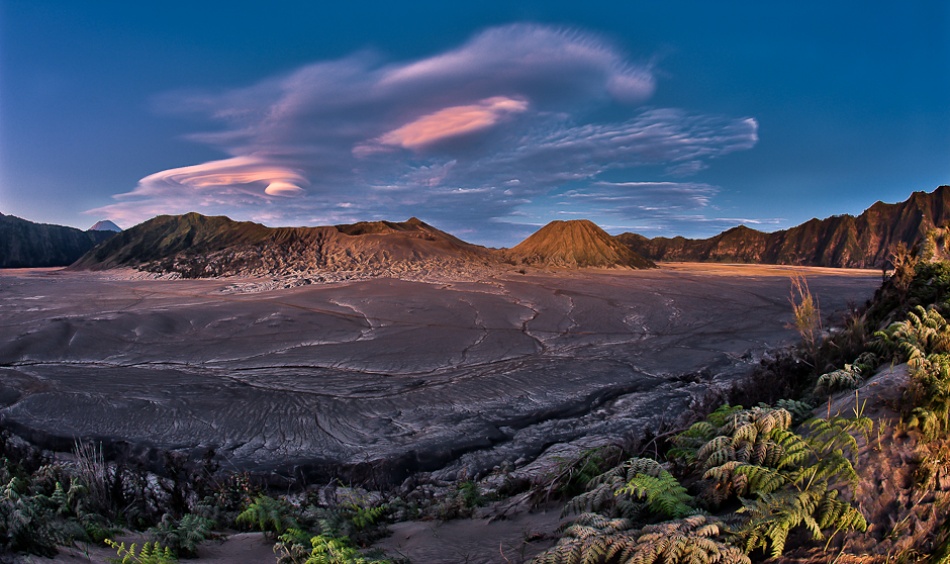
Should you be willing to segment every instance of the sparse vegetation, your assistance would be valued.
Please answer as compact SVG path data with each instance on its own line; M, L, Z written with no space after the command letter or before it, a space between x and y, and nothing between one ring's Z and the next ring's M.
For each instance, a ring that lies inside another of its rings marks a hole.
M817 542L810 555L814 557L843 534L863 534L869 523L852 496L860 478L855 465L862 444L871 444L873 428L878 430L877 451L882 450L880 435L888 423L867 418L858 397L852 418L832 417L806 419L815 406L835 392L860 387L882 362L909 362L912 376L903 408L905 425L900 429L920 431L913 499L888 537L889 555L899 561L919 561L930 549L936 559L949 552L943 518L921 522L919 504L927 499L935 515L944 515L943 496L929 494L947 484L939 479L950 474L947 456L950 448L950 326L943 314L950 312L950 263L932 261L898 248L894 262L896 269L865 313L854 311L844 330L825 339L818 307L803 278L793 278L791 300L796 327L802 338L802 353L815 367L808 386L780 384L781 389L800 392L778 400L775 408L762 405L750 409L724 405L674 438L660 460L633 458L588 481L587 490L566 502L565 512L578 514L557 545L534 560L540 563L604 562L740 562L784 555L793 537L796 548ZM909 519L919 524L911 543L896 543ZM854 360L834 366L842 356Z
M817 300L810 291L805 276L799 274L791 278L792 287L789 299L794 317L793 325L801 337L803 345L809 356L810 360L814 362L818 352L822 329L821 313Z
M816 540L823 540L843 530L865 530L864 516L841 498L835 485L857 481L852 462L858 445L851 433L866 432L871 422L867 418L814 420L802 426L803 435L791 430L792 415L784 409L764 406L748 409L726 405L675 437L668 455L673 465L637 457L591 480L589 490L567 503L568 510L585 510L567 530L561 542L535 562L575 563L595 555L605 562L686 561L714 562L724 557L734 562L748 561L746 555L759 550L773 557L782 555L790 532L803 527ZM722 512L708 522L704 511ZM691 483L692 494L682 483ZM667 542L679 546L675 551Z
M134 543L127 548L125 544L106 539L105 543L116 550L118 558L111 559L112 564L174 564L178 562L172 551L169 547L162 547L158 542L152 543L147 542L142 545L141 549Z

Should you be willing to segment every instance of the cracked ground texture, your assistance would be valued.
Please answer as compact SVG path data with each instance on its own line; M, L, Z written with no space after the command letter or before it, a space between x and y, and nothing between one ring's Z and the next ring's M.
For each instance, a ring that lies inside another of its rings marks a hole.
M413 471L478 471L507 461L525 463L557 443L633 439L681 420L702 397L744 375L767 350L792 343L789 276L803 271L827 318L869 298L880 282L880 272L738 266L676 265L656 270L504 273L481 281L418 282L387 278L250 293L230 293L234 280L125 280L109 275L42 270L0 271L0 424L44 445L67 450L76 436L141 453L170 449L193 452L212 447L238 468L289 475L373 477L395 482Z

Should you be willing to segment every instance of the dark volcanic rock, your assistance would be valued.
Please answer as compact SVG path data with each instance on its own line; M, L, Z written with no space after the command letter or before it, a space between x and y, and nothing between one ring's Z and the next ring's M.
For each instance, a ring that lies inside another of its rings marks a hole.
M52 267L69 265L98 244L112 237L115 233L100 231L83 231L70 227L36 223L13 216L0 214L0 268Z
M916 192L906 201L895 204L877 202L857 217L847 215L835 216L822 220L814 219L791 229L766 233L742 226L734 228L708 239L693 240L681 237L648 239L638 234L628 233L620 234L615 238L634 251L653 260L666 261L708 261L864 268L876 268L884 265L899 242L911 247L920 242L928 231L936 227L944 227L950 219L950 186L941 186L931 193Z
M511 259L524 264L571 268L584 267L617 268L651 268L655 265L616 240L591 221L587 220L552 221L510 250L508 254Z

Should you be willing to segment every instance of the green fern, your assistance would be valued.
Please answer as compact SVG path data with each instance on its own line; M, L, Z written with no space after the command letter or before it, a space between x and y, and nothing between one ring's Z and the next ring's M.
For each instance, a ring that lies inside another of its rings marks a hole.
M871 351L864 351L855 359L852 365L860 370L862 374L870 374L879 367L881 361L875 353Z
M363 507L353 503L354 515L350 518L357 530L363 530L375 524L385 514L388 509L387 505L382 505L374 507Z
M792 415L792 425L798 425L811 417L811 412L816 406L810 402L802 400L784 399L780 399L775 403L775 407L784 409Z
M853 365L846 364L844 368L836 370L822 375L818 378L815 389L815 394L822 395L830 394L842 390L858 388L863 381L862 373L862 369Z
M290 514L291 508L287 502L261 494L241 513L236 518L237 523L255 528L264 533L266 537L274 539L289 528L297 527L297 523Z
M565 531L557 545L539 555L532 561L536 564L583 564L604 562L612 555L616 555L636 546L636 539L633 533L633 522L628 519L611 519L595 513L585 513L580 515Z
M854 419L834 418L827 420L813 420L805 424L810 433L804 437L792 434L780 441L788 455L795 452L790 446L807 449L807 457L787 456L772 468L740 464L731 470L733 475L743 475L746 490L738 495L755 495L755 500L743 499L743 507L738 511L750 516L739 532L747 551L762 549L777 557L783 553L788 535L793 528L804 527L815 540L825 539L823 531L833 529L831 536L842 530L866 530L867 524L863 515L848 503L839 499L835 486L844 482L855 485L859 478L851 462L857 451L857 443L852 433L869 431L870 420L862 415Z
M718 505L729 499L740 498L743 504L741 511L751 516L741 530L745 548L750 551L759 548L772 551L773 556L783 552L788 532L803 525L816 538L822 538L824 529L864 529L864 517L848 504L838 499L834 486L843 482L856 483L858 478L851 461L859 448L854 433L869 433L872 424L857 405L854 418L813 419L804 424L805 436L790 430L791 416L788 410L761 407L732 412L731 419L711 426L717 435L696 450L695 464L706 469L703 476L708 485L702 496L709 504ZM834 516L841 517L841 523L835 521Z
M157 542L153 543L145 542L139 550L134 542L130 547L126 548L125 543L118 543L108 538L104 542L109 546L116 550L118 558L111 558L109 561L113 564L173 564L179 562L169 547L163 547Z
M613 464L620 459L622 452L620 448L615 446L606 446L584 450L577 458L565 459L560 459L557 470L550 480L549 492L555 491L566 496L572 496L584 491L591 480L602 473Z
M350 544L349 539L323 536L322 535L311 538L312 548L311 552L304 564L389 564L388 560L368 558L362 555Z
M919 429L927 440L932 440L950 431L950 324L933 305L926 309L919 306L907 314L907 320L894 323L884 331L876 333L883 348L893 351L908 362L912 369L912 382L910 389L913 406L907 416L909 426Z
M695 563L746 564L751 561L739 548L720 538L723 532L720 521L701 515L696 515L682 519L647 526L638 531L630 529L630 522L626 520L610 520L594 514L585 514L567 530L558 545L537 556L532 562L536 564L582 564L608 562L646 564L662 563L666 564Z
M652 512L660 516L670 518L677 518L689 515L697 511L690 504L693 499L675 477L665 470L661 470L660 475L656 476L640 473L635 476L625 485L617 490L616 495L626 494L639 499L645 499L648 507Z
M701 500L713 507L732 498L742 504L734 536L722 534L717 527L701 528L695 500L675 477L655 460L635 458L591 480L587 491L567 503L566 512L597 511L581 514L567 530L557 546L539 556L537 562L680 562L746 561L744 551L764 550L775 556L782 554L790 531L803 527L815 538L825 538L843 530L864 530L867 526L863 516L846 501L838 499L837 485L856 482L858 477L852 463L857 450L856 433L870 433L871 422L857 405L854 419L810 420L803 425L804 435L791 430L792 414L788 409L759 406L748 409L726 406L673 439L681 464L701 472ZM641 510L665 517L691 517L634 531L631 518L640 517ZM614 489L613 502L607 493Z
M911 311L907 313L907 318L903 321L893 323L886 330L876 332L878 349L909 362L925 357L930 354L950 353L950 324L939 312L935 306L931 305L927 310L921 306L917 306Z
M819 456L838 450L845 449L852 453L857 453L859 446L853 434L859 433L868 439L873 428L873 420L861 414L861 407L857 406L854 418L834 417L827 419L816 418L809 421L805 425L808 432L809 445L816 450Z
M773 439L790 428L792 421L792 414L784 409L760 406L749 409L733 410L728 418L708 419L708 434L712 436L698 448L692 445L692 438L682 442L679 436L674 439L674 443L683 445L682 450L690 449L691 453L689 457L694 461L694 465L704 470L719 466L733 460L754 464L763 464L782 457L783 453L775 451L782 446Z
M290 528L279 536L273 550L277 557L277 564L299 564L306 561L312 551L311 534L306 531L296 528Z
M908 423L911 427L919 429L927 440L933 440L950 431L950 354L931 354L923 358L918 358L911 362L913 379L910 390L915 406L909 414Z
M159 524L149 530L156 543L160 543L174 552L177 556L190 557L196 556L199 545L210 537L212 524L211 519L192 514L186 514L177 523L170 514L165 514Z
M698 450L709 441L721 433L721 429L733 418L745 410L740 406L731 406L727 404L723 404L708 416L705 420L695 423L685 431L675 436L672 441L674 445L666 455L671 459L688 466L696 464Z
M744 501L740 513L748 514L750 518L740 529L739 535L744 541L745 551L750 552L759 548L767 552L774 559L782 555L790 530L803 525L814 540L821 540L825 538L822 531L834 527L833 535L840 531L847 530L866 531L867 523L863 515L848 503L838 499L838 490L831 489L826 482L809 482L805 488L787 488L768 494L763 494L755 501Z
M566 503L562 514L590 512L595 512L616 517L634 518L639 514L644 504L630 500L627 496L617 496L617 491L623 487L638 475L643 475L659 477L664 470L662 466L654 460L646 458L633 458L591 479L588 483L588 491L578 495Z
M644 527L637 539L637 548L626 561L646 564L675 562L696 563L717 562L723 564L748 564L751 560L738 548L715 538L721 534L721 525L717 520L701 515L697 515L678 521L673 521Z
M47 496L41 485L31 483L30 479L13 476L0 490L0 550L30 553L48 557L54 556L57 552L57 546L71 544L74 540L87 538L85 531L68 506L69 495L58 481L51 485L53 489Z

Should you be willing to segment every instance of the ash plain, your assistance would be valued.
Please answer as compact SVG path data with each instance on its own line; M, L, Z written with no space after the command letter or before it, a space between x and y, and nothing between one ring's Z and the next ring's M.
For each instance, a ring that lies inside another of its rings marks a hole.
M592 446L613 441L632 441L685 421L692 409L748 374L765 353L796 341L789 301L790 275L803 272L827 319L869 299L880 282L880 272L736 265L671 264L655 270L500 273L479 281L372 279L251 292L236 289L270 287L255 280L152 280L112 274L41 270L0 270L0 424L44 447L69 451L75 438L101 441L109 451L155 459L167 449L197 456L211 447L233 468L304 481L331 478L396 483L416 471L451 480L461 472L475 474L506 461L522 468L541 454L569 445Z

